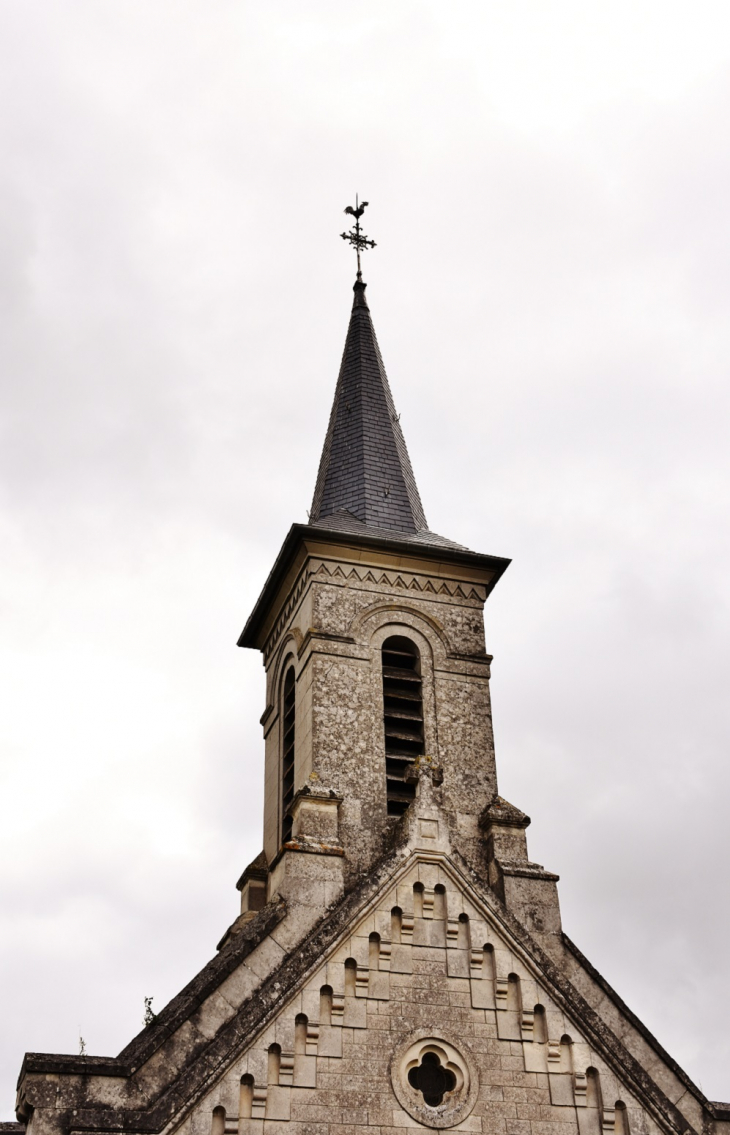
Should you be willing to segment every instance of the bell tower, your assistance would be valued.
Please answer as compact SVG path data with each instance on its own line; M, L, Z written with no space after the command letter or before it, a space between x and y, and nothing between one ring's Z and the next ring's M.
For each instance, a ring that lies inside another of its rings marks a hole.
M510 561L469 550L429 530L373 326L364 283L358 274L349 326L308 524L293 525L238 643L262 651L267 677L266 705L262 719L266 748L264 858L280 891L280 861L309 853L330 860L334 875L346 889L371 870L392 845L412 806L419 777L427 775L449 824L452 844L471 867L484 873L484 840L479 818L497 792L488 683L490 660L485 648L483 604Z

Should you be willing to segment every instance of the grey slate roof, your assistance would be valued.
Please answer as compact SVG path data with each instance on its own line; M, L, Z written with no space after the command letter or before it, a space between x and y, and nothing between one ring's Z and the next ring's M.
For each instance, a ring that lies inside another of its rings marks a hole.
M365 294L366 285L359 278L354 286L354 301L334 400L322 454L310 516L310 525L357 533L365 530L387 536L395 533L418 542L453 547L460 547L429 531L377 341Z
M358 519L353 513L343 509L323 518L316 523L310 518L310 526L357 535L367 535L392 540L394 536L409 543L467 551L466 547L439 535L425 528L415 532L404 533L399 530L390 529Z

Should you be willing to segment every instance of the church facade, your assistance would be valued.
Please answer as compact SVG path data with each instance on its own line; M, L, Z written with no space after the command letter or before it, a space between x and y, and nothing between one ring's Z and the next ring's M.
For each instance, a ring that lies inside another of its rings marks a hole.
M459 1131L499 1135L730 1135L730 1105L708 1100L562 931L556 876L528 859L528 817L498 795L482 607L510 561L471 551L429 531L379 350L360 274L308 524L293 525L238 644L262 652L266 674L263 850L238 880L242 907L210 962L116 1058L27 1053L19 1077L16 1123L2 1128L37 1135L397 1135L406 1129Z

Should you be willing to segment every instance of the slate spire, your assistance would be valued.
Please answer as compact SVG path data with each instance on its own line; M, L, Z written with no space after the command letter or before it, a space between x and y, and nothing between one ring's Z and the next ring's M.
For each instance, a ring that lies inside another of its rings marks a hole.
M320 464L310 516L310 525L339 527L350 518L369 528L409 536L428 532L427 524L378 345L365 293L366 286L359 273L354 288L354 299L342 362Z

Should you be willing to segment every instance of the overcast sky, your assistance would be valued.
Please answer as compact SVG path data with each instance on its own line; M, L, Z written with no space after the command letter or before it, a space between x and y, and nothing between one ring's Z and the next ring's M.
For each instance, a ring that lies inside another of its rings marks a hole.
M530 855L558 873L565 930L711 1098L729 1099L730 829L729 339L730 273L730 9L726 2L527 0L250 3L239 0L4 0L0 9L0 202L2 823L2 1001L0 1118L10 1118L23 1051L44 1051L116 1054L140 1028L146 995L158 1011L208 959L237 910L236 877L261 847L263 673L259 658L234 643L291 522L306 520L349 315L354 260L338 236L356 191L370 201L365 231L379 243L365 263L371 308L430 527L478 551L514 557L486 608L500 792L531 815Z

